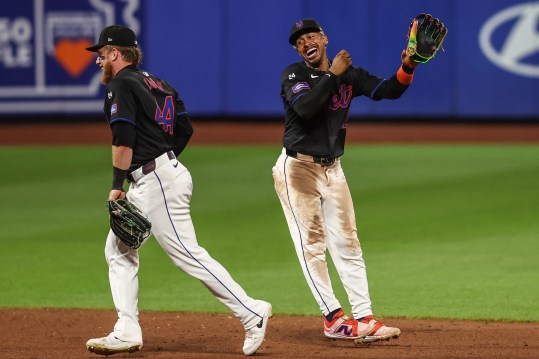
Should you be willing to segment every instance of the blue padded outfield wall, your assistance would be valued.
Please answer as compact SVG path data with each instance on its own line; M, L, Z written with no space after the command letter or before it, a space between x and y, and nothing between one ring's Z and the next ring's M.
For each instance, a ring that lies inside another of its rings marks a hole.
M4 117L14 114L97 115L101 113L104 88L99 82L100 73L95 63L95 56L82 49L95 42L102 27L115 23L126 24L137 31L144 56L143 68L166 79L178 89L192 116L257 117L281 117L283 109L280 97L280 73L289 64L300 60L297 53L287 42L290 29L299 18L314 17L320 22L329 38L328 54L332 58L341 48L351 52L354 64L386 78L394 74L400 65L400 54L406 43L406 35L410 19L420 12L428 12L441 19L450 31L443 48L432 62L418 68L411 88L400 100L375 102L360 97L354 101L349 115L359 118L388 117L395 118L518 119L539 119L539 1L501 0L342 0L337 2L317 0L18 0L4 3L0 12L0 114Z

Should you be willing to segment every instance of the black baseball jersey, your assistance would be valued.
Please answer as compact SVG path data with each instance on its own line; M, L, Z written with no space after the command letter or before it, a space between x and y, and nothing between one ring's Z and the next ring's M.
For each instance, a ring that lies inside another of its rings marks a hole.
M374 100L399 98L408 86L399 83L395 75L388 80L372 75L362 68L352 67L338 78L333 74L308 67L303 61L289 66L281 74L281 95L285 110L285 131L283 139L283 147L296 152L318 156L341 157L344 152L344 148L349 109L353 97L366 96Z
M129 147L133 149L133 157L129 172L149 162L166 152L173 150L177 157L185 147L192 133L192 126L183 102L179 97L177 91L166 82L138 68L133 64L123 69L108 83L104 106L104 111L113 133L112 145Z

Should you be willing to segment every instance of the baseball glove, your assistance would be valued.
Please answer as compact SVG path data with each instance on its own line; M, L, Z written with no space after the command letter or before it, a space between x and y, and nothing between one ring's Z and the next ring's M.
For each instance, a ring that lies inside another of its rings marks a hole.
M447 34L447 30L444 25L438 18L434 18L429 14L422 13L415 17L411 22L408 33L408 40L407 53L413 61L421 63L427 63L435 56L442 44Z
M109 200L107 202L110 218L110 226L115 235L125 244L132 249L136 249L140 247L145 239L149 237L150 234L151 224L136 206L125 199L118 199L113 201Z

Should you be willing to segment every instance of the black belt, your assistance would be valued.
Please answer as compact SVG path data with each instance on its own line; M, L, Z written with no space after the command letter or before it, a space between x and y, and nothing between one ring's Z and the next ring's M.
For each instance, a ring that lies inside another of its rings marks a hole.
M147 163L142 166L142 174L145 175L152 172L156 169L156 161L155 159ZM168 150L167 155L170 160L175 159L176 157L173 151L169 151ZM134 182L134 178L130 172L127 176L127 180L130 182Z
M316 156L299 153L298 152L286 149L286 154L289 156L300 160L307 161L319 164L323 166L329 166L333 165L338 157L320 156Z

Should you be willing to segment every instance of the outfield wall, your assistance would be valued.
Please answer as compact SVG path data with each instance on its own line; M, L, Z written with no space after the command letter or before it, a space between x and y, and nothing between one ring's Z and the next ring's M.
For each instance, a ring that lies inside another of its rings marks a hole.
M178 88L191 114L199 118L259 118L274 119L282 116L279 79L281 71L290 63L298 61L297 54L287 41L290 28L301 17L314 17L322 24L329 38L328 53L333 55L344 47L351 53L355 64L383 77L390 77L399 67L401 50L406 46L406 34L410 18L421 12L428 12L442 19L450 31L443 48L432 63L420 66L412 87L401 100L377 102L357 98L350 111L350 117L407 121L419 119L461 121L539 121L539 47L538 43L539 1L519 0L474 0L473 7L467 0L410 0L405 2L393 0L370 1L346 0L335 3L319 0L274 0L270 1L236 0L21 0L3 4L0 20L0 117L8 122L35 116L46 121L60 116L72 119L100 117L104 88L99 82L99 69L94 65L95 57L83 48L95 42L102 26L115 23L127 24L137 32L145 55L144 68L166 79Z

